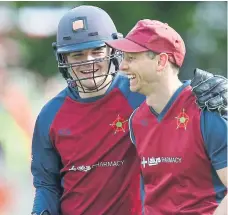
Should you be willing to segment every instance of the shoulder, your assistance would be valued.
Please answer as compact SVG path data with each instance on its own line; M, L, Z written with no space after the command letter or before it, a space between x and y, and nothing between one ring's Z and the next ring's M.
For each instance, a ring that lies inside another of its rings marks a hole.
M68 95L68 89L66 88L44 105L37 117L34 129L33 136L33 148L40 144L44 147L48 148L52 147L50 141L49 134L50 128L55 118L57 113L63 104L67 95Z
M133 109L137 108L145 99L145 96L141 94L135 92L131 92L130 89L130 83L128 78L120 73L118 74L117 74L113 81L112 85L112 89L114 88L118 88L122 93L128 101L128 102L132 108Z
M129 80L126 76L125 76L119 72L118 72L113 79L110 89L118 88L119 89L122 91L126 91L124 92L128 93L130 92L129 83L130 85Z
M39 120L49 122L51 122L54 118L57 113L64 103L64 102L66 98L69 94L70 93L68 88L66 88L63 90L53 98L46 103L41 110L38 116Z
M204 134L204 136L209 135L211 136L216 135L218 138L224 135L226 135L227 131L227 121L216 112L212 112L205 110L204 109L201 113L200 119L201 129Z
M223 168L227 166L227 123L225 119L220 116L217 112L211 112L204 110L206 111L202 111L201 116L201 122L200 122L202 134L204 141L205 147L213 165L216 170Z

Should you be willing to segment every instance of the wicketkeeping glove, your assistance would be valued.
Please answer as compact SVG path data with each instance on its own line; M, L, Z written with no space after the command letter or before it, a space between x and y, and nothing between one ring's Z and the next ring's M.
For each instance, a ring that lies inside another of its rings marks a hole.
M206 108L210 111L218 111L223 118L227 119L227 99L228 83L226 78L222 76L218 75L214 75L211 73L201 70L197 68L197 69L194 70L194 77L191 82L192 89L197 98L197 103L202 109Z

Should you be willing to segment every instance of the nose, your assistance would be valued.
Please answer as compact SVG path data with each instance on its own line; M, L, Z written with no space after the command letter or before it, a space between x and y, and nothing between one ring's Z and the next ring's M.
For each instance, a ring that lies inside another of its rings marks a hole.
M120 65L120 70L123 71L127 71L129 67L127 63L126 64L125 60L123 60Z
M93 55L92 54L88 54L87 56L86 54L86 59L85 60L89 61L90 60L94 60L95 59Z
M83 61L85 61L85 64L83 66L86 68L91 68L91 66L95 65L92 63L94 59L95 60L96 59L92 56L94 55L88 54L86 56L85 54ZM86 63L88 62L86 61L91 61L91 62Z

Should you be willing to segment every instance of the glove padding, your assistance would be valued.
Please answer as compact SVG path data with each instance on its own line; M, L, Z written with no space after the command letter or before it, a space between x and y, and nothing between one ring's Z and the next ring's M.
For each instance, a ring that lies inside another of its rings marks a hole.
M221 115L222 116L227 119L227 83L228 85L227 80L225 77L217 75L212 75L214 74L198 69L198 68L194 70L194 77L191 82L192 90L196 96L197 98L197 103L201 109L205 108L210 111L218 111Z

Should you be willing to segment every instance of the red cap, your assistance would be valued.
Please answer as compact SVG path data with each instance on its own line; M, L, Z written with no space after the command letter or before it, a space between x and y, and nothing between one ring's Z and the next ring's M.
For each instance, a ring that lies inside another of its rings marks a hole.
M142 52L150 50L156 53L167 53L171 62L181 67L183 63L186 51L184 42L180 35L172 28L165 23L159 21L153 20L145 19L137 22L133 29L129 32L125 38L110 41L106 41L106 44L115 49L125 52Z

